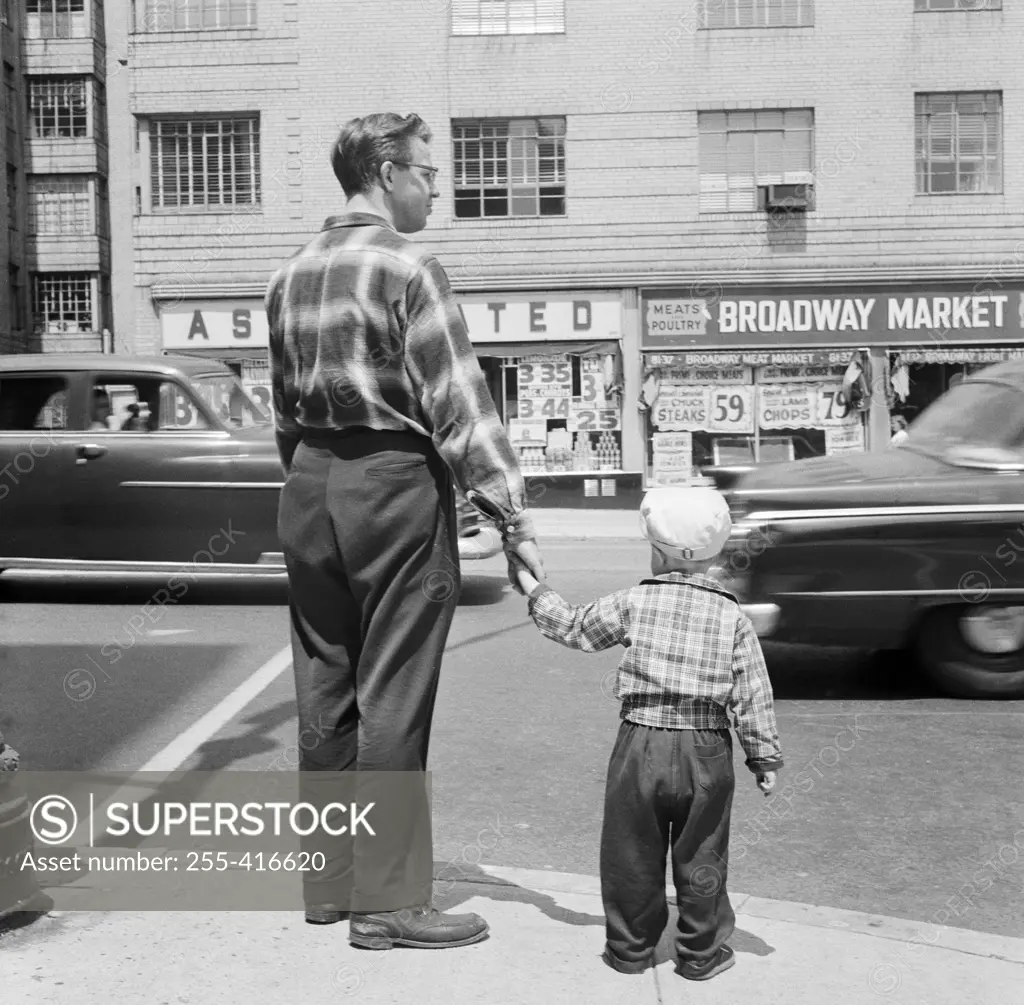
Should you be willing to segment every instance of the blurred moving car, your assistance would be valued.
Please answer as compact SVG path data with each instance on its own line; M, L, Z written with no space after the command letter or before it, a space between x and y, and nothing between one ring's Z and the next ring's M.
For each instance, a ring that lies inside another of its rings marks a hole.
M276 532L278 498L283 482L270 416L247 393L233 371L219 362L195 358L35 354L0 356L0 568L31 578L129 580L166 574L187 586L188 581L282 576L285 571ZM498 530L462 498L459 503L459 558L481 559L502 551Z
M760 636L774 640L910 650L935 683L950 695L977 698L1024 698L1024 362L1008 362L981 370L951 389L916 419L900 448L768 465L748 473L713 472L730 502L735 527L724 556L726 578L752 618Z

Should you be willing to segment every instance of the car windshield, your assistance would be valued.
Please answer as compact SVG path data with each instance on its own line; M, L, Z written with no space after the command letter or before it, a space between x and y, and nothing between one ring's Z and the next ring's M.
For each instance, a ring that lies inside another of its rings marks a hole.
M955 455L959 462L969 464L971 460L989 460L1000 454L1018 457L1024 445L1024 392L1002 383L971 379L954 387L923 412L909 427L907 446L919 445L922 449Z
M211 374L193 377L191 383L204 402L229 426L246 428L271 423L271 417L246 391L240 381L232 374Z

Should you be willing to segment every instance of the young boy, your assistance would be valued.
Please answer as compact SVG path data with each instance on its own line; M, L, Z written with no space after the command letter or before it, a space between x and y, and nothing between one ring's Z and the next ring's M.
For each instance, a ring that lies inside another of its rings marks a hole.
M732 742L726 709L731 707L747 764L766 796L775 788L776 770L783 766L773 707L773 694L756 634L734 598L708 574L731 532L730 512L721 494L708 488L663 488L646 493L640 508L641 529L652 546L652 578L586 605L572 606L516 563L517 577L534 622L545 636L568 647L593 652L619 644L627 648L619 666L615 695L622 701L621 724L608 769L600 861L607 940L603 961L622 973L640 973L652 965L653 954L669 919L665 890L665 857L670 849L679 915L676 972L689 980L707 980L734 965L733 951L727 944L736 922L726 889L729 823L734 786Z

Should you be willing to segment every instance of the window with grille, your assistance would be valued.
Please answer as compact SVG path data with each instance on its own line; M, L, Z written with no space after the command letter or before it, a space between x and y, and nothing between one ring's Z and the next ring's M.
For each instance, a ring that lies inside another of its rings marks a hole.
M38 177L30 178L28 186L28 211L29 233L38 235L89 234L96 233L87 177L66 176Z
M974 194L1002 192L1002 96L1000 92L921 93L915 96L917 194Z
M919 12L930 11L951 11L962 10L966 11L979 10L1002 10L1002 0L915 0L915 11Z
M25 38L86 38L89 34L85 11L85 0L26 0Z
M565 0L451 0L452 33L456 35L493 35L565 33Z
M800 27L814 26L814 0L703 0L701 11L702 18L701 27L708 29L743 28Z
M256 26L256 0L177 0L173 4L164 0L136 0L136 32L188 31L210 29L250 28Z
M763 190L770 185L809 186L813 181L813 110L809 109L699 112L700 212L752 212L763 208Z
M33 276L33 323L35 332L58 333L86 333L98 330L96 323L92 276L86 273L40 273Z
M153 120L150 125L150 154L153 209L230 207L240 205L259 205L260 199L259 116L247 116L218 119L195 119Z
M68 78L49 77L31 79L29 85L29 108L31 124L31 135L37 138L63 138L84 137L88 136L89 120L87 105L87 88L85 78Z
M455 217L460 218L562 216L566 213L565 118L469 120L453 122L453 152Z
M17 230L17 169L15 165L8 163L6 166L6 183L8 215L8 226L10 230Z

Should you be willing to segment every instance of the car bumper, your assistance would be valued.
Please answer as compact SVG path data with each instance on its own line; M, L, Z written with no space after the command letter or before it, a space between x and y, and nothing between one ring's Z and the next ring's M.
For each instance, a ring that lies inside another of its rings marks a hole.
M779 620L780 610L777 604L761 603L759 604L741 604L741 609L749 618L756 633L760 637L769 637L774 633Z

